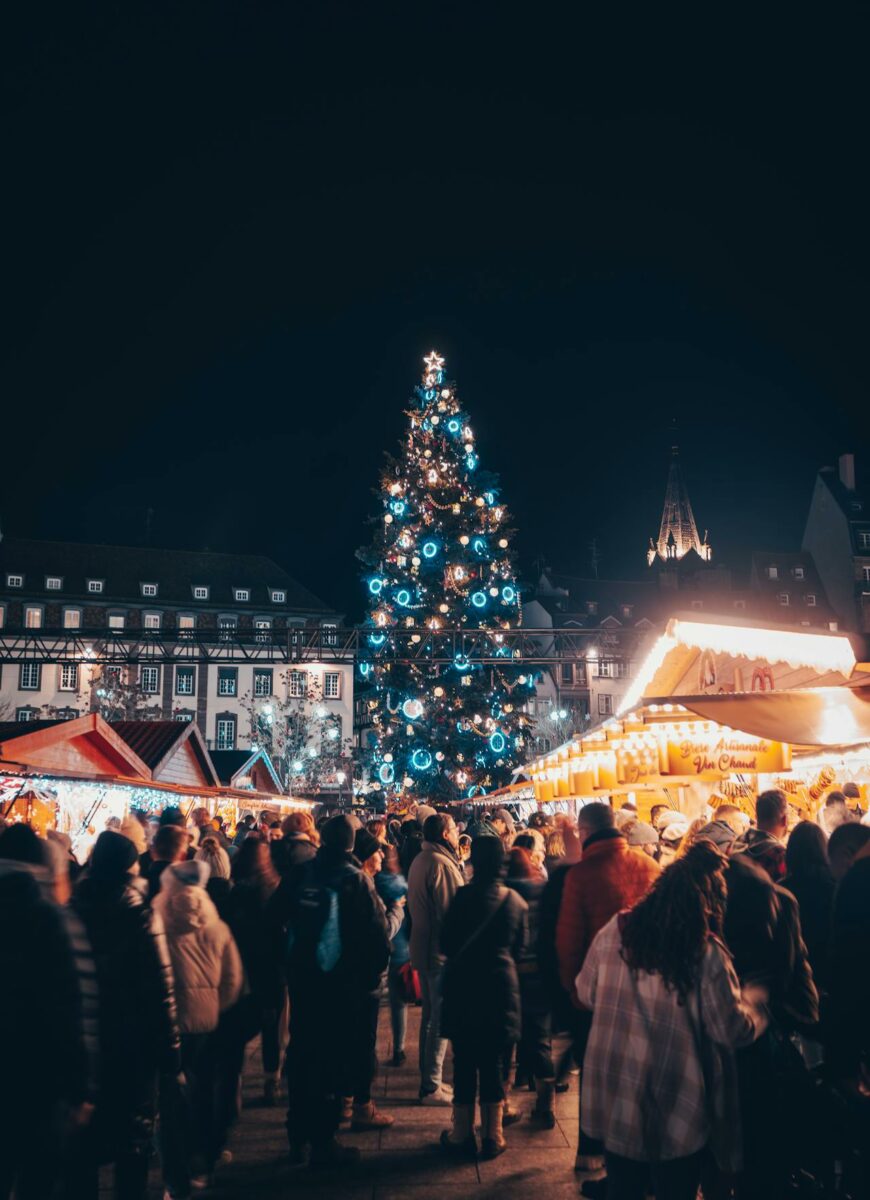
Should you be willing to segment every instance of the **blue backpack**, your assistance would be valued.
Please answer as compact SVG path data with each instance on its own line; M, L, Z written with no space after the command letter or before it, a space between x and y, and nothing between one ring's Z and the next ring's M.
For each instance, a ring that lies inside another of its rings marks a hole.
M298 888L288 924L287 945L288 956L295 949L305 958L312 959L319 969L326 974L333 971L341 958L342 950L339 895L337 888L324 883L313 882ZM355 869L349 866L343 875L353 873Z

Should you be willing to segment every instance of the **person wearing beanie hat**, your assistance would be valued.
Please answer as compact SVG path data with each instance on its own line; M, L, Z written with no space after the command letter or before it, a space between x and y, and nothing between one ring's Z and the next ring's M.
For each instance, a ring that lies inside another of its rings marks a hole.
M214 1050L209 1037L218 1027L220 1015L236 1004L241 994L244 976L239 950L231 932L205 890L211 871L206 861L188 860L168 865L161 875L160 890L154 900L154 909L164 922L175 983L183 1069L189 1085L178 1116L166 1129L168 1153L164 1153L164 1178L171 1196L187 1196L191 1187L204 1187L213 1166L217 1116L212 1075Z
M313 857L286 874L270 902L270 919L276 944L287 947L286 973L290 998L290 1040L287 1065L288 1099L287 1129L292 1160L303 1162L309 1147L311 1166L345 1166L359 1160L359 1149L342 1145L336 1136L342 1115L343 1098L365 1101L363 1060L371 1061L369 1034L373 998L389 960L389 937L383 909L370 878L353 855L357 824L340 814L327 820L321 828L321 846ZM385 1123L373 1107L355 1108L352 1114L359 1128L381 1128ZM369 859L368 843L361 838L360 849Z
M652 825L634 818L625 822L621 829L627 838L629 846L641 850L652 858L656 858L659 846L659 835Z
M129 839L134 845L140 857L147 851L147 840L144 827L140 821L132 814L128 814L121 823L119 832Z
M155 1121L155 1106L158 1078L175 1079L181 1070L180 1047L172 972L165 935L137 883L138 861L136 846L123 834L107 830L97 837L88 865L74 888L71 906L83 924L94 950L99 998L100 1075L96 1110L89 1125L76 1134L70 1148L67 1182L70 1196L97 1196L99 1166L114 1163L117 1192L134 1200L145 1200Z

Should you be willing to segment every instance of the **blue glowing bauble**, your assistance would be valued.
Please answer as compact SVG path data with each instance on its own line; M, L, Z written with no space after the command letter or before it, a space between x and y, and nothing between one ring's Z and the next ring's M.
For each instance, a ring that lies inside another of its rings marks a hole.
M371 664L365 662L361 662L358 669L361 676L366 677L368 676L371 670Z
M512 603L516 598L516 590L511 586L505 586L502 590L502 596L505 602Z
M486 540L481 537L475 537L472 542L472 548L475 553L482 555L486 553L488 548Z
M484 499L488 505L493 505L495 502L495 497L494 492L488 491L484 493Z
M430 751L420 748L415 750L412 756L411 761L412 766L418 770L427 770L431 765L433 760Z
M489 740L490 747L495 754L500 754L505 750L506 744L506 740L503 734L499 731L495 731L491 736Z
M394 778L394 769L391 763L383 763L380 768L378 774L380 781L384 784L388 784L392 782Z
M369 644L376 647L383 645L386 639L386 635L382 633L373 634L368 637Z
M405 502L401 500L391 501L390 508L394 515L401 516L405 514L406 508Z
M479 609L485 607L487 600L486 594L480 590L472 594L471 599L473 605Z
M430 559L434 557L437 553L438 549L437 543L432 541L423 542L422 551L425 558Z
M447 428L449 432L454 434L459 432L461 428L461 424L457 419L452 419L447 422Z
M424 393L424 397L427 401L431 401L435 399L435 391L432 389L427 389Z
M396 593L395 600L400 606L405 607L409 605L411 601L411 593L406 589L401 589Z
M469 470L474 470L478 464L478 460L476 455L472 454L468 454L466 458L466 465Z
M383 579L375 577L370 580L368 585L370 593L373 595L379 595L383 589L384 583Z
M457 669L462 670L466 669L469 665L469 660L467 656L460 653L455 656L454 661L454 665Z
M423 715L424 709L423 705L419 699L414 698L410 698L403 703L402 707L402 711L405 717L409 720L414 720L418 719Z

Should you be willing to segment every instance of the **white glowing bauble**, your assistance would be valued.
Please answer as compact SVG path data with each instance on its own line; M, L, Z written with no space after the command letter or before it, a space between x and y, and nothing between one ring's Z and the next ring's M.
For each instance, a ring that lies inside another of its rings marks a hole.
M438 762L444 761L444 755L442 751L437 751L435 757Z
M431 418L431 424L436 427L440 421L439 415L435 414Z
M410 617L406 617L405 622L406 627L413 627L415 623L415 618L408 616Z
M419 567L421 564L421 559L415 555L411 560L412 566Z
M475 714L473 719L475 724L480 724L484 718L479 714Z
M442 389L441 395L445 400L450 398L451 394L450 389Z
M437 697L441 698L444 694L444 689L440 686L436 686L433 693Z
M406 775L403 779L403 786L407 788L411 787L413 783L413 779L409 776Z
M458 515L461 510L460 504L455 502L452 506L452 511L454 515Z
M498 544L500 548L505 549L508 545L508 540L504 538L500 539Z
M477 497L475 501L476 506L483 507L485 503L484 497Z
M432 450L427 448L424 452L424 457L426 458L430 458L432 454Z
M513 705L511 704L505 704L504 707L504 712L507 713L511 713L513 710Z
M422 637L418 634L414 634L411 638L412 643L419 643Z
M518 678L518 683L522 685L524 685L527 681L527 677L524 675L520 675Z
M462 535L459 539L460 543L464 546L468 545L470 538L466 535Z
M413 725L409 724L406 727L406 736L413 736L414 730Z
M439 607L439 611L443 614L449 613L449 606L446 604L441 604Z
M471 442L466 443L464 448L467 453L472 453L474 448Z
M400 494L402 488L400 483L394 482L390 488L390 492L393 496Z
M492 587L489 589L489 593L492 597L496 597L499 593L498 588L496 587Z
M384 756L384 761L387 762L392 762L393 760L393 755L390 753L386 753Z
M393 521L393 516L387 512L384 517L384 522L387 524L391 524Z

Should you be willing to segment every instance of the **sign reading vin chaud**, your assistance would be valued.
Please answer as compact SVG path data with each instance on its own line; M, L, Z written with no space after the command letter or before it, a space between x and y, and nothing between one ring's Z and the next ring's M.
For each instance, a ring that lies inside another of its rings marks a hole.
M734 732L693 739L689 738L667 743L668 771L675 775L718 778L725 773L774 773L790 769L790 746Z

